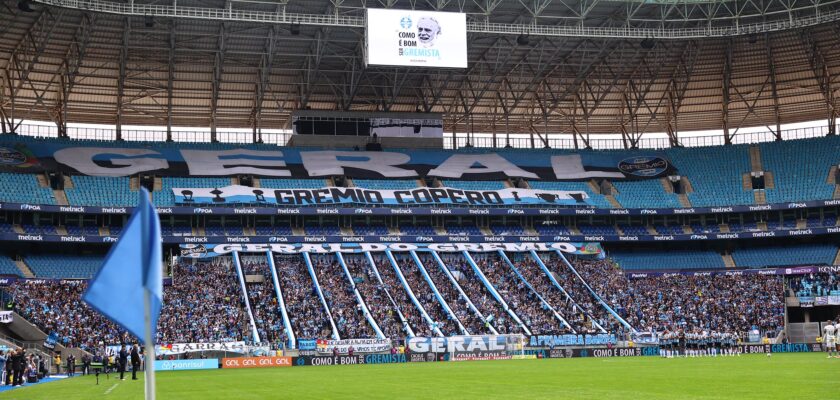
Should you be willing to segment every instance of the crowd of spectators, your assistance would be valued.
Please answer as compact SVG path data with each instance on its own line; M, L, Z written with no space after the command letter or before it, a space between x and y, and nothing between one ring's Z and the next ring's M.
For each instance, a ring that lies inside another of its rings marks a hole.
M801 297L838 295L840 295L840 276L829 274L807 274L809 275L793 276L788 279L788 287L793 295Z
M248 318L235 269L229 257L219 257L210 262L191 263L186 261L173 265L173 284L164 288L164 303L160 314L157 335L157 343L220 342L246 340L251 340ZM104 342L114 344L121 342Z
M340 337L344 339L359 338L375 338L376 334L364 314L363 309L357 300L352 287L343 269L334 256L315 256L312 260L321 289L329 308Z
M641 331L711 331L741 334L755 328L765 332L777 331L784 324L783 278L773 275L750 274L746 275L705 274L701 275L669 275L630 279L619 268L614 266L608 261L575 263L575 268L607 303L632 326Z
M578 308L582 309L587 318L594 321L603 328L612 332L619 332L624 330L624 326L620 324L594 296L586 287L583 281L555 254L551 254L551 256L544 262L549 271L553 272L558 282L569 294ZM570 263L578 263L574 265L585 263L599 263L603 261L570 257Z
M510 316L487 288L481 281L472 268L462 256L454 256L446 256L443 260L450 270L457 273L459 283L466 294L485 317L487 321L491 323L500 334L525 334L521 326Z
M537 296L506 262L494 254L486 257L479 261L486 277L500 293L507 303L533 334L558 334L568 332L567 328Z
M420 312L409 297L398 277L390 261L384 257L379 257L375 259L376 266L385 285L385 289L391 296L408 322L415 335L422 337L431 337L436 336L433 332L429 324L425 321Z
M569 291L564 292L557 288L541 268L533 260L515 260L515 264L522 275L534 288L536 292L542 296L566 321L570 326L574 333L597 333L600 331L591 323L591 319L577 303ZM564 280L566 275L555 273L555 276L558 281Z
M468 333L472 335L487 334L492 334L491 325L483 320L477 313L470 308L467 300L458 289L457 285L457 281L453 282L449 278L442 270L439 264L432 256L420 256L420 258L426 268L430 278L434 283L442 297L455 315L464 326Z
M326 313L316 291L311 277L308 272L303 260L300 256L275 256L275 265L290 322L298 339L309 339L328 338L332 337L332 330Z
M120 343L125 337L125 333L118 327L80 300L87 287L86 283L82 281L69 281L65 282L51 281L30 282L20 281L13 284L7 288L8 293L12 296L14 309L22 316L39 327L43 331L48 334L55 333L58 337L58 343L68 347L77 347L88 350L95 348L101 340L110 343Z
M383 284L377 278L374 269L367 260L359 257L345 256L345 262L368 309L386 338L396 339L408 336L399 315L405 311L398 309L395 303Z
M414 260L408 257L396 259L400 268L413 293L427 313L442 333L446 336L451 336L464 334L459 330L458 321L453 320L443 307L428 283L423 276L418 266Z

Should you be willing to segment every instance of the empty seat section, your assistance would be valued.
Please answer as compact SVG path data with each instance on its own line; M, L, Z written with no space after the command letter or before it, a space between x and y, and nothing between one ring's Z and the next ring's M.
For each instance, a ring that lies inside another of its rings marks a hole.
M69 204L74 205L101 206L137 206L139 199L138 192L130 190L130 179L126 177L72 176L74 188L65 188L66 196Z
M413 189L418 187L418 182L415 180L394 180L362 179L354 179L353 182L356 187L378 190L404 190Z
M717 252L709 250L682 250L678 251L672 250L666 251L615 251L609 252L609 256L619 263L620 267L626 270L668 270L691 269L721 269L725 267L722 257Z
M263 188L292 189L303 188L321 188L330 186L326 179L290 179L268 178L262 178L259 185Z
M446 180L441 182L442 186L466 190L499 190L504 189L507 187L503 181L470 181L450 180Z
M51 188L40 187L38 181L35 175L29 174L0 173L0 201L4 202L36 204L56 204Z
M0 276L5 275L23 276L23 274L12 259L4 255L0 255Z
M81 278L83 279L92 278L103 262L104 258L100 256L86 256L62 254L63 255L31 255L24 258L26 263L30 268L35 276L41 278Z
M616 181L612 182L613 186L617 189L618 193L614 195L615 199L625 208L678 208L682 207L676 194L665 192L661 182L657 179L648 179L650 180L627 181Z
M724 205L738 205L755 203L752 191L743 189L742 175L751 171L748 145L732 145L730 146L718 146L711 148L673 148L666 150L669 157L674 163L680 174L687 177L690 181L694 191L687 194L692 205L698 207Z
M787 266L813 264L822 265L831 265L838 250L836 245L814 244L807 245L763 247L740 249L733 251L732 256L737 267L742 267L757 268L771 266Z
M759 144L763 169L773 173L774 188L766 190L766 199L768 203L792 202L831 199L833 195L834 185L827 182L828 175L833 165L837 165L840 160L840 137L824 137L822 138L763 143Z

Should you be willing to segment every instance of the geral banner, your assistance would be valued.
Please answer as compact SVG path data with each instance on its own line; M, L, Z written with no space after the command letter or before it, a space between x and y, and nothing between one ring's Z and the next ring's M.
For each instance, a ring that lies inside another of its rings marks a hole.
M340 354L348 354L351 346L355 353L373 353L389 351L392 347L389 339L344 339L342 340L316 340L316 347L317 351L322 354L332 354L335 348Z
M222 368L230 369L233 368L257 368L280 367L292 367L292 357L238 357L236 358L222 358Z
M507 338L503 336L488 335L484 336L470 336L436 337L431 338L421 337L411 337L406 340L407 346L410 353L439 353L470 354L476 355L481 354L495 354L504 355L507 349Z
M409 206L413 205L432 206L447 206L451 205L468 206L587 206L589 196L584 191L565 191L518 189L484 190L466 190L447 187L431 188L420 188L408 190L375 190L356 187L328 187L317 189L291 189L255 188L237 185L217 188L172 188L176 204L253 204L291 206L335 205L394 206Z
M7 324L12 322L13 318L12 311L4 311L0 312L0 323L2 323Z
M460 13L368 8L366 22L366 64L373 65L431 67L467 68L467 43L466 14Z
M210 258L225 255L235 251L243 253L264 253L268 251L279 254L291 254L310 253L315 254L348 253L381 252L386 251L402 252L413 251L460 252L464 251L475 252L494 252L501 250L508 252L527 252L532 250L541 252L557 250L572 254L585 255L597 255L603 252L600 243L487 243L425 244L393 243L389 244L377 243L341 243L319 244L180 244L180 256L187 258Z
M172 355L193 352L202 352L206 351L225 352L239 353L243 354L247 352L248 348L244 341L237 341L235 342L213 343L179 343L158 345L156 349L156 354L163 355Z
M628 178L653 178L673 173L675 169L663 153L647 150L617 153L601 152L587 152L576 154L561 154L523 150L510 150L482 153L461 153L438 150L387 151L355 151L309 150L254 146L262 150L233 148L226 150L210 150L163 148L153 149L127 144L123 147L86 146L58 140L21 143L0 138L0 169L17 172L42 172L46 170L95 176L127 176L146 173L168 176L223 176L250 174L258 176L306 178L345 175L355 178L388 178L411 179L428 176L451 179L502 179L518 177L533 180L579 180L595 178L623 179Z

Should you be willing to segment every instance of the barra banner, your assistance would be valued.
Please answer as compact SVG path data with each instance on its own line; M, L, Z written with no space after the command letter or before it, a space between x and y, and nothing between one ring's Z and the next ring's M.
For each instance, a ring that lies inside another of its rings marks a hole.
M466 14L460 13L368 8L366 22L366 64L373 65L467 68L467 41Z
M214 351L219 352L246 353L248 348L244 341L238 341L234 342L206 343L185 343L163 344L157 346L156 353L162 355L171 355L195 352Z
M187 258L210 258L228 254L234 251L245 253L264 253L268 251L279 254L289 254L312 253L318 254L380 252L387 251L403 252L413 251L460 252L464 251L475 252L495 252L499 250L510 252L547 251L559 250L571 254L598 254L603 251L599 243L437 243L425 244L393 243L388 244L380 243L341 243L319 244L180 244L180 256Z
M399 206L407 205L442 206L456 205L461 206L587 206L589 196L584 191L565 191L518 189L484 190L466 190L447 187L431 188L420 188L408 190L375 190L357 187L326 187L318 189L291 189L255 188L237 185L217 188L172 188L176 204L251 204L293 206L332 205Z
M310 150L253 145L246 149L231 147L225 150L161 148L153 149L125 143L125 147L111 147L92 142L87 146L60 140L20 142L0 138L0 170L19 172L41 172L46 170L95 176L125 176L148 173L164 176L226 176L244 174L269 177L305 178L345 175L355 178L385 178L412 179L425 176L453 179L495 180L518 177L533 180L582 180L594 178L626 179L653 178L673 173L675 169L664 153L648 150L620 152L584 152L575 154L524 150L504 150L482 153L464 153L440 150L387 151L356 151Z
M332 354L335 349L340 354L348 354L352 346L354 353L373 353L389 351L391 348L391 343L389 339L344 339L340 340L316 340L316 350L322 354Z

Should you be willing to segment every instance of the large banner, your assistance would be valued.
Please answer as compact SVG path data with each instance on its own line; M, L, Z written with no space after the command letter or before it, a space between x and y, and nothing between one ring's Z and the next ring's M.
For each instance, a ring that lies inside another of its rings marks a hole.
M508 359L512 356L508 351L507 337L491 335L484 336L466 336L426 338L422 337L411 337L406 340L408 352L412 354L422 354L424 359L430 358L429 354L448 356L444 358L452 361L475 360Z
M25 143L10 141L0 137L0 170L22 172L62 171L67 173L97 176L128 176L145 173L167 176L227 176L243 174L270 177L306 178L345 175L356 178L387 178L410 179L427 176L449 179L465 179L494 180L519 177L531 180L583 180L593 178L651 178L667 175L675 170L664 153L651 150L639 150L631 153L589 152L575 154L522 150L509 150L481 153L462 153L442 150L370 151L309 150L256 146L246 149L211 150L139 147L126 143L124 147L101 146L94 143L85 146L65 141L34 141Z
M481 190L466 190L447 187L431 188L426 187L409 190L375 190L356 187L326 187L318 189L289 189L257 188L235 185L217 188L172 188L176 204L209 204L213 205L230 204L278 205L287 206L338 205L391 206L491 206L587 206L589 196L584 191L562 191L521 189Z
M559 250L571 254L585 254L590 255L603 253L599 243L475 243L419 244L397 243L386 244L382 243L342 243L320 244L273 244L181 244L180 256L187 258L210 258L228 254L234 251L245 253L264 253L268 251L279 254L290 254L311 253L316 254L376 252L391 251L399 252L416 251L459 252L465 251L476 252L495 252L499 250L510 252L547 251Z
M237 342L213 343L184 343L166 344L158 345L156 349L156 354L163 355L173 355L194 352L216 351L217 352L247 353L249 347L242 341L235 341Z
M618 340L614 334L564 334L562 335L533 335L529 337L528 344L529 347L540 347L575 346L582 346L616 344Z
M7 324L12 322L13 320L13 312L11 311L0 311L0 323L2 323Z
M341 354L348 354L352 346L354 353L376 353L389 351L392 347L389 339L345 339L341 340L316 340L316 351L321 354L331 354L336 350Z
M366 61L368 65L467 68L467 45L466 14L460 13L368 8L366 23Z

